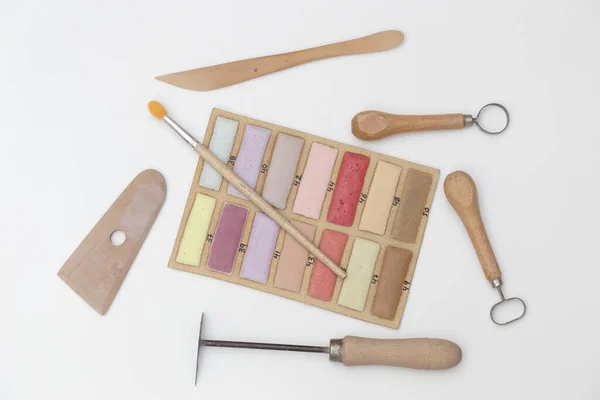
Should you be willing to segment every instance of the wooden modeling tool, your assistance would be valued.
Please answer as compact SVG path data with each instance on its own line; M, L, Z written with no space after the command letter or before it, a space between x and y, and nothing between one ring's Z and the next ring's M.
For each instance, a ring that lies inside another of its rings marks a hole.
M381 365L426 370L442 370L451 368L459 364L462 358L462 349L453 342L443 339L425 338L403 339L375 339L352 336L346 336L341 339L331 339L329 346L313 346L231 341L210 340L202 339L202 330L203 314L201 315L195 375L195 384L198 378L200 349L202 346L217 347L288 351L329 354L329 360L342 363L347 366Z
M145 170L135 177L89 233L59 271L58 275L81 297L101 315L106 313L115 297L142 245L160 210L165 199L166 191L166 184L163 176L155 170ZM121 244L115 241L116 233L124 234L125 240Z
M351 124L352 126L352 133L358 138L362 140L369 141L377 140L391 135L404 133L437 130L460 129L475 125L483 132L490 134L498 134L504 131L509 125L509 113L505 107L497 103L490 103L481 108L476 117L471 115L461 114L419 115L397 115L371 110L362 112L353 117ZM484 128L481 123L480 119L484 112L494 108L500 109L505 114L505 122L503 127L498 130Z
M298 65L322 59L339 56L383 51L395 48L403 42L405 36L401 31L389 30L352 40L322 46L293 52L232 62L155 77L159 80L181 88L199 91L206 91L225 87L275 72Z
M478 201L477 188L471 176L462 171L456 171L447 176L444 183L444 190L448 200L460 217L467 231L472 242L482 267L487 280L492 284L492 287L497 289L501 297L501 301L493 306L489 313L491 318L497 325L505 325L520 319L526 314L526 305L522 299L515 297L506 299L502 291L502 274L489 240L481 216ZM516 318L500 321L494 315L494 311L498 311L498 306L509 303L509 302L522 307L522 312Z
M299 243L339 277L343 279L347 274L318 248L293 225L287 220L249 186L233 171L207 148L195 139L186 131L172 119L168 116L165 108L159 103L155 101L151 101L148 105L149 110L153 116L164 121L188 143L192 146L199 156L209 164L230 183L266 214Z

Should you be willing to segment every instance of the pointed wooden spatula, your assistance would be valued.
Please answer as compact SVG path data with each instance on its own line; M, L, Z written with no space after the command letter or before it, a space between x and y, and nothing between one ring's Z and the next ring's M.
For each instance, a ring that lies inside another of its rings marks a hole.
M356 39L293 52L238 61L159 76L155 79L183 88L198 91L206 91L225 87L305 63L322 59L339 56L383 51L395 48L403 42L405 36L401 31L389 30Z

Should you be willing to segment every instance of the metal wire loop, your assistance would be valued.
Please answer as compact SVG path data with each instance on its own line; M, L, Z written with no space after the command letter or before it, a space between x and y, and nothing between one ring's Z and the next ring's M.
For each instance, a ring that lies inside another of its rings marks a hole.
M509 124L510 120L509 112L503 105L496 103L490 103L483 106L479 111L475 118L473 118L473 122L482 132L490 134L497 134L501 133L506 130ZM483 111L488 108L492 108L493 107L500 108L504 113L506 117L506 122L503 128L497 131L491 131L486 129L479 124L479 119Z
M511 298L505 299L503 294L501 293L502 300L493 306L490 311L490 316L493 322L499 325L506 325L516 321L522 318L526 313L527 308L525 302L521 299L517 297L513 297ZM494 312L496 309L496 307L510 302L519 302L522 307L522 313L515 318L505 321L498 321L494 316Z

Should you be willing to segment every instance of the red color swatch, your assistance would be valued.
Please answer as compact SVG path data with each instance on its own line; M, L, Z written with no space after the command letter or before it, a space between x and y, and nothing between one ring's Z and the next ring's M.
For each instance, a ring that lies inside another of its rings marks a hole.
M319 260L316 259L312 272L309 284L308 295L326 301L331 301L337 278L335 274ZM324 229L320 242L319 249L332 259L336 264L340 264L343 253L348 239L348 235L336 231Z
M352 226L364 182L365 177L369 164L369 157L357 153L345 152L343 158L328 213L327 220L329 222L344 226Z

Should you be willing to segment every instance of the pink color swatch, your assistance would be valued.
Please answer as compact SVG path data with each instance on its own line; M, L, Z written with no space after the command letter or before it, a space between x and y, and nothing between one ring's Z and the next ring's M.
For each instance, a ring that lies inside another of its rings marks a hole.
M369 165L369 157L357 153L346 152L343 157L329 209L326 221L344 226L352 226L365 178L366 173Z
M338 150L322 144L314 142L311 147L307 162L293 208L293 212L314 219L319 219L322 206L327 190L331 175L337 156Z
M281 253L280 261L277 265L277 270L275 275L274 284L275 287L288 290L295 292L299 292L301 287L308 258L309 252L290 235L286 233ZM298 221L290 221L303 235L312 241L317 227Z
M331 301L333 294L337 278L335 274L320 261L316 260L311 276L308 291L308 295L325 301ZM349 238L347 234L327 229L325 229L321 238L319 248L339 266L346 244Z

